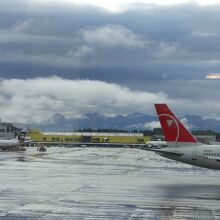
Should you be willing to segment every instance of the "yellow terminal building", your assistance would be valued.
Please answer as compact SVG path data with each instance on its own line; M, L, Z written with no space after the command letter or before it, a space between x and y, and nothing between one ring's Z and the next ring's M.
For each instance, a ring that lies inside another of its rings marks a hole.
M143 144L150 140L150 136L144 136L143 133L119 133L97 132L42 132L41 130L37 129L30 129L29 131L29 135L33 142L47 142L49 143L53 142L58 143L56 142L63 143L119 143L138 144Z

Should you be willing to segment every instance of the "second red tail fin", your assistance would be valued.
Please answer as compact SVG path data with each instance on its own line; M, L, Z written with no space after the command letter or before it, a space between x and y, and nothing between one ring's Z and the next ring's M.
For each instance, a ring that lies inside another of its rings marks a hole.
M160 122L166 141L171 142L194 142L192 143L198 142L196 139L190 132L175 115L169 108L166 104L155 104L155 106Z

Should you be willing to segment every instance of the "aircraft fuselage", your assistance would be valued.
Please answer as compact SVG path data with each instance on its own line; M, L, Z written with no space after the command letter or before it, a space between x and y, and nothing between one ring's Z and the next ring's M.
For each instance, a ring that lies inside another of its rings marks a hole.
M199 145L197 146L178 147L176 148L170 147L162 149L156 153L164 157L181 162L189 164L196 166L213 169L220 170L220 145Z
M0 148L3 147L13 147L18 145L20 143L16 140L0 140Z

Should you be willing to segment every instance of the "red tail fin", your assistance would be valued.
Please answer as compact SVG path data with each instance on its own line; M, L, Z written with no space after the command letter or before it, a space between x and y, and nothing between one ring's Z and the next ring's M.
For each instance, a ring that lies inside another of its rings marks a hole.
M169 108L166 104L155 104L155 106L160 122L166 141L171 142L197 142L196 138L192 135L182 123L174 114Z

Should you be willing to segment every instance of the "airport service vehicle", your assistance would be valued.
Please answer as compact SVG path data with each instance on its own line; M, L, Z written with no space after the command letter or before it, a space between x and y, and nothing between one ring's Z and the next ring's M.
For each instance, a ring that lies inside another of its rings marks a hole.
M162 148L167 147L167 145L166 141L148 141L147 143L146 141L146 146L149 148Z
M18 146L19 145L26 143L25 136L26 138L26 130L22 130L16 138L8 140L0 140L0 147L1 149L5 149Z
M206 145L198 142L197 140L183 124L175 115L169 108L166 104L155 104L155 106L164 135L167 142L167 147L162 149L150 149L161 156L184 163L206 168L220 170L220 145Z

